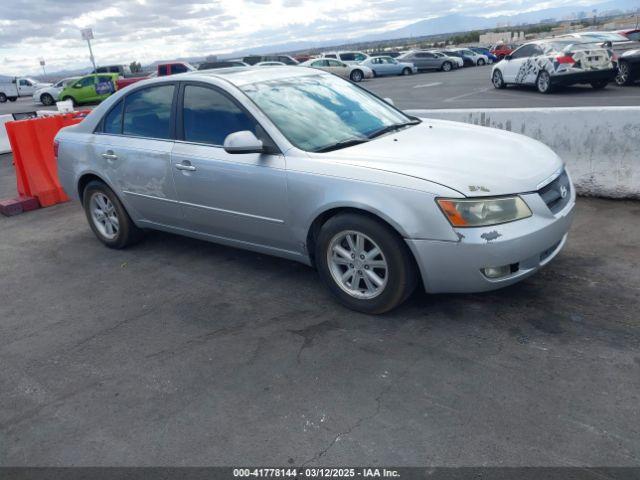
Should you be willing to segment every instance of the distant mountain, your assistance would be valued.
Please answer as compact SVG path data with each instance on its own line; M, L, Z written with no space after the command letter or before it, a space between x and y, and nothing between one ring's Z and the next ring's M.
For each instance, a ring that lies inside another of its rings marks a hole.
M476 30L484 30L508 25L515 27L522 24L534 24L546 19L552 19L561 20L566 17L574 17L581 13L588 18L592 18L592 11L596 9L598 15L611 11L617 10L628 11L640 8L640 0L610 0L587 6L576 5L550 8L513 15L503 15L488 17L453 14L419 21L398 29L363 36L349 39L338 39L323 41L302 41L244 49L224 57L240 56L250 53L260 54L300 50L366 42L446 34Z

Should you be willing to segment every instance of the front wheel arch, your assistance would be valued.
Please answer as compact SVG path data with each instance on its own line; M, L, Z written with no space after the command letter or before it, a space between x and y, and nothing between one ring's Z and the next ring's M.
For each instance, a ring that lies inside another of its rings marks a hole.
M359 214L371 218L384 224L402 238L406 237L400 230L389 221L381 216L368 210L361 208L349 206L331 208L322 212L317 215L308 228L306 240L306 249L311 263L315 268L315 258L316 240L322 226L331 218L337 215L346 213ZM415 259L412 252L412 257L415 263Z

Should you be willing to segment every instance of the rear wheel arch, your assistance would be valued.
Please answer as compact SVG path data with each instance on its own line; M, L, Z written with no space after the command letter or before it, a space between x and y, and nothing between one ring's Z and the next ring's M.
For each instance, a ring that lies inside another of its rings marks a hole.
M100 182L104 184L111 189L114 193L124 205L124 203L111 184L103 178L97 174L91 172L87 172L80 176L77 182L77 190L79 198L81 203L83 202L83 198L84 192L88 184L94 181ZM125 204L125 209L127 208Z

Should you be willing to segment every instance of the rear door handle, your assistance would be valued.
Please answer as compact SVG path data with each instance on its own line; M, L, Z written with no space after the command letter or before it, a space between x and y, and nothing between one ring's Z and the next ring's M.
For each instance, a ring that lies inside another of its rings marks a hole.
M197 168L189 163L191 162L185 162L177 164L175 166L176 169L186 171L195 171L196 169Z
M117 160L118 158L118 156L114 154L114 153L112 150L108 150L100 155L107 160Z

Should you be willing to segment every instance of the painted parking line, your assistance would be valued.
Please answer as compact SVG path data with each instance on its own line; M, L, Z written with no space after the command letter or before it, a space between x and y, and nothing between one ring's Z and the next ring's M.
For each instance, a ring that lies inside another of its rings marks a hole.
M424 88L441 85L443 83L441 82L432 82L434 83L422 84L413 86L414 90L416 88Z

